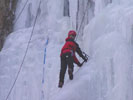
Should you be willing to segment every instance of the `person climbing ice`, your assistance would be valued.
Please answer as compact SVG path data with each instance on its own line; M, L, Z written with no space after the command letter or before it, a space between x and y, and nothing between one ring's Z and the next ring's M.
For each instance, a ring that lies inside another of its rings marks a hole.
M78 44L75 42L76 32L74 30L70 30L68 33L68 37L66 38L66 42L63 47L62 47L60 56L61 60L61 67L59 77L59 82L58 87L61 88L62 88L62 87L64 83L64 79L67 67L68 65L68 69L69 79L72 80L73 80L73 79L74 63L78 65L80 68L83 64L84 63L80 63L76 57L75 54L76 51L78 55L79 55L86 63L88 59L87 57L83 55L83 53L80 48Z

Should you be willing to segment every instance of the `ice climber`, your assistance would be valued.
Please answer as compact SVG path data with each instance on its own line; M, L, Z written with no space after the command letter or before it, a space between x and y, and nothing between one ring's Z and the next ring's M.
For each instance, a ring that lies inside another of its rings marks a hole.
M62 88L62 87L64 83L64 79L67 67L68 65L68 69L69 79L72 80L73 80L74 62L75 63L80 67L82 66L82 63L79 62L75 55L75 53L76 51L81 58L82 56L82 58L86 63L87 61L87 59L83 54L78 44L74 41L76 36L76 32L74 30L70 30L68 34L68 37L66 38L66 42L63 47L62 47L60 56L61 60L61 66L59 78L59 82L58 87L61 88Z

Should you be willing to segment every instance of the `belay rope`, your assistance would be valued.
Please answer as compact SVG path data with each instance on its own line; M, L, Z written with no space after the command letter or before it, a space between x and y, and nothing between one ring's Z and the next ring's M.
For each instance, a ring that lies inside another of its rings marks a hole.
M31 33L30 38L28 42L26 50L21 64L15 79L11 88L9 91L9 92L5 100L9 100L8 99L16 83L20 73L25 59L29 48L29 45L31 41L34 31L34 30L36 23L38 15L39 9L41 4L41 0L40 1L39 6L37 10L37 12L34 23Z
M18 20L25 8L29 0L27 0L24 5L22 9L16 18L16 19L13 24L15 24Z

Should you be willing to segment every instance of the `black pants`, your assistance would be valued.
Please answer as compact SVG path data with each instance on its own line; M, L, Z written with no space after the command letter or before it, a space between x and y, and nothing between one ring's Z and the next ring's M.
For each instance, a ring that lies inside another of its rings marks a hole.
M61 67L59 79L59 82L63 82L64 84L64 79L67 67L67 65L69 70L72 70L73 73L74 64L73 66L73 63L74 61L72 56L71 53L66 53L62 55L61 58Z

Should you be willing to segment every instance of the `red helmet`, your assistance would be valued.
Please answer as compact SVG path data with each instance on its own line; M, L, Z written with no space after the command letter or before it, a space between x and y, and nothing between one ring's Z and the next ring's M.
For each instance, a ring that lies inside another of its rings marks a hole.
M76 32L74 30L70 30L68 34L69 37L71 35L76 36Z

